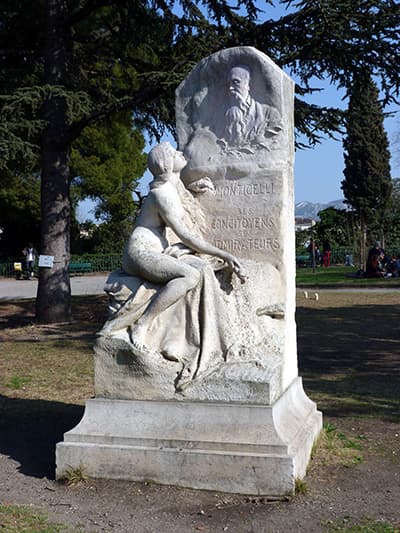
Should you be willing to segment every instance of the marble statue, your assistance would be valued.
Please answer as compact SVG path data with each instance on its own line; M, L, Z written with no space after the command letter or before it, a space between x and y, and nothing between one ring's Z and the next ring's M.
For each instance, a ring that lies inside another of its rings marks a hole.
M147 160L154 178L125 249L121 270L109 274L105 289L109 296L110 315L96 341L94 362L95 398L88 400L81 424L64 435L64 442L57 445L57 477L62 477L70 467L83 467L90 477L143 480L194 488L245 494L284 496L295 493L295 479L304 477L314 441L322 426L322 417L304 391L298 374L295 313L294 150L294 82L266 55L252 47L236 47L217 52L201 60L176 89L176 127L178 150L164 142L152 149Z
M201 210L194 197L184 186L180 179L180 173L186 164L183 154L172 147L167 141L153 148L148 155L148 166L154 177L150 185L150 192L144 201L140 212L123 254L121 280L129 285L129 277L133 278L140 288L153 286L152 295L135 289L119 303L121 284L113 278L107 289L111 299L111 316L100 332L100 336L111 335L120 331L127 332L132 353L141 359L143 366L160 358L185 365L179 372L179 387L203 373L208 372L225 358L227 349L227 317L220 321L226 315L221 297L221 288L213 271L225 269L234 274L244 283L245 277L239 261L231 254L216 247L202 239L196 226L196 213L201 220ZM207 177L194 183L191 188L201 194L212 192L213 186ZM176 320L180 306L191 320ZM163 327L156 320L162 315ZM204 340L208 336L211 340Z

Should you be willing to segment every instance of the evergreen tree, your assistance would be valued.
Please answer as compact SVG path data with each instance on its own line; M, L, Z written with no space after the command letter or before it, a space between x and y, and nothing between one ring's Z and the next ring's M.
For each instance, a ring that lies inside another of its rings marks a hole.
M346 135L343 142L345 157L344 179L341 184L346 203L354 210L359 227L361 257L360 264L365 266L365 260L367 233L368 229L378 231L382 234L392 188L390 169L390 156L388 139L383 124L384 115L379 100L379 92L371 77L369 72L361 72L356 77L351 91L346 121Z
M349 218L348 214L345 210L329 207L317 213L320 219L316 224L313 229L317 242L321 243L324 241L328 241L332 247L344 246L349 245L350 238L349 237Z
M146 168L146 156L143 152L144 146L144 139L142 134L137 130L133 128L132 119L129 112L121 112L115 115L86 128L72 145L71 160L71 172L74 177L72 181L71 194L75 204L79 199L90 198L96 201L95 218L101 223L93 228L91 240L86 239L86 245L91 245L91 249L86 251L105 253L111 252L120 253L132 229L138 204L133 199L133 193L137 186L137 181L143 174ZM72 240L74 247L79 249L79 237Z
M35 247L38 248L40 241L40 178L38 173L34 173L26 175L22 175L6 170L1 170L0 175L1 184L0 191L0 228L2 228L0 252L0 257L12 258L13 257L20 258L22 249L30 242L34 243Z
M245 45L255 46L301 78L302 87L296 87L299 96L312 92L311 80L326 78L341 86L348 86L355 69L360 65L369 64L375 73L379 73L388 100L398 95L400 80L398 68L398 34L400 7L394 0L325 0L317 2L313 0L280 0L282 5L295 6L297 10L276 20L269 19L261 25L257 23L258 10L254 0L239 0L232 6L229 0L179 0L117 0L0 0L0 46L2 61L0 65L0 167L16 168L21 173L21 165L33 165L39 154L41 159L42 233L41 253L55 256L54 269L41 269L37 302L37 317L41 322L64 321L70 318L70 290L68 274L71 208L70 185L73 176L70 169L71 145L87 127L123 109L128 109L134 117L136 125L158 134L165 123L173 127L174 89L196 63L207 55L228 46ZM307 134L311 143L318 141L318 132L332 133L340 129L342 118L338 110L315 106L299 99L296 106L296 123L300 132ZM241 16L240 6L247 11ZM266 8L274 2L266 0Z
M137 186L137 181L143 174L146 168L146 156L143 152L145 143L142 134L133 128L132 119L128 112L121 113L99 122L95 125L87 127L72 145L71 160L71 172L74 177L72 181L72 193L75 200L89 198L97 202L95 213L95 218L102 222L106 221L118 224L134 216L136 208L132 195Z
M399 68L400 55L399 51L400 3L396 0L280 0L280 5L289 7L288 13L278 19L269 18L260 24L252 20L236 19L232 21L229 34L229 45L245 45L254 46L267 54L279 65L286 68L290 74L297 76L295 111L296 135L301 134L307 138L309 144L313 145L319 142L321 133L334 138L336 133L342 131L344 123L344 115L340 110L326 106L318 106L312 103L312 96L315 91L319 91L318 80L328 80L335 86L347 90L351 86L354 75L361 69L369 69L383 92L384 104L391 102L398 103L400 83Z
M392 180L393 188L389 204L389 210L387 224L387 232L385 240L385 244L388 248L397 249L397 253L400 254L400 179L398 178Z

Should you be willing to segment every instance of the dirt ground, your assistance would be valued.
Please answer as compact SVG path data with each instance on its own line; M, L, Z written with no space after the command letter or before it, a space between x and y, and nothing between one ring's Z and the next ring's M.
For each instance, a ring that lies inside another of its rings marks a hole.
M310 466L305 482L304 493L284 501L272 501L262 497L250 497L124 481L92 480L71 487L54 480L54 450L63 433L76 425L83 413L83 405L0 394L0 504L22 504L45 511L51 520L85 532L187 533L191 531L244 533L317 532L344 531L356 524L360 528L349 531L393 531L400 526L400 416L399 409L400 387L400 343L399 326L400 312L397 295L383 303L378 300L359 298L354 306L344 300L328 305L322 296L319 302L300 302L297 315L300 365L306 390L324 412L324 423L337 428L349 441L360 443L359 457L350 464L328 460L324 451L318 451ZM31 319L29 307L21 308L18 319L12 304L0 305L1 340L38 334L38 330L17 329ZM394 529L379 529L379 524L391 524ZM95 332L96 318L88 317ZM369 524L370 529L360 529Z

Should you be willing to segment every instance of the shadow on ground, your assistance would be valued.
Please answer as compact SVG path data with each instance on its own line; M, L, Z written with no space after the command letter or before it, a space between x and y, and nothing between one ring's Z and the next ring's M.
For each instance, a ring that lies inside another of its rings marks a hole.
M351 307L329 308L313 308L298 306L296 316L298 333L299 372L303 377L306 390L326 414L333 416L374 416L393 421L400 421L400 305L356 305Z
M75 426L83 416L83 406L71 405L58 402L52 402L41 400L16 399L0 395L0 453L9 456L20 464L19 471L27 476L54 479L55 475L55 444L63 439L63 434Z
M389 421L400 422L400 305L354 305L346 307L304 307L300 305L297 310L299 365L307 393L315 400L325 415L338 417L349 416L373 416ZM63 434L78 423L83 413L83 407L54 401L18 399L0 395L0 453L9 456L20 464L19 470L27 476L55 478L55 444L63 439ZM91 319L92 313L103 313L102 302L94 300L90 312L84 305L78 310L85 324L81 329L85 336L86 323L92 321L92 329L101 323L100 318ZM28 304L21 304L21 313L27 317L33 310Z
M72 309L73 321L64 326L70 330L82 330L97 331L107 318L107 297L104 295L87 295L85 296L76 296L72 297ZM20 300L1 302L0 313L0 331L3 329L10 329L19 328L35 324L35 299L26 300Z

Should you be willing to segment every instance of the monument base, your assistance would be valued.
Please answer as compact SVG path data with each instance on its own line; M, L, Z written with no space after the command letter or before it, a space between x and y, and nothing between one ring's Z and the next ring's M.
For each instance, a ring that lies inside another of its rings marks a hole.
M297 378L279 399L271 406L224 403L123 400L95 399L87 401L84 417L76 427L64 435L64 442L57 444L56 457L56 476L61 479L69 468L83 467L87 475L96 478L108 478L140 481L151 480L157 483L193 488L244 494L282 496L294 493L295 480L305 475L313 444L322 426L322 416L314 403L305 395L300 378Z

